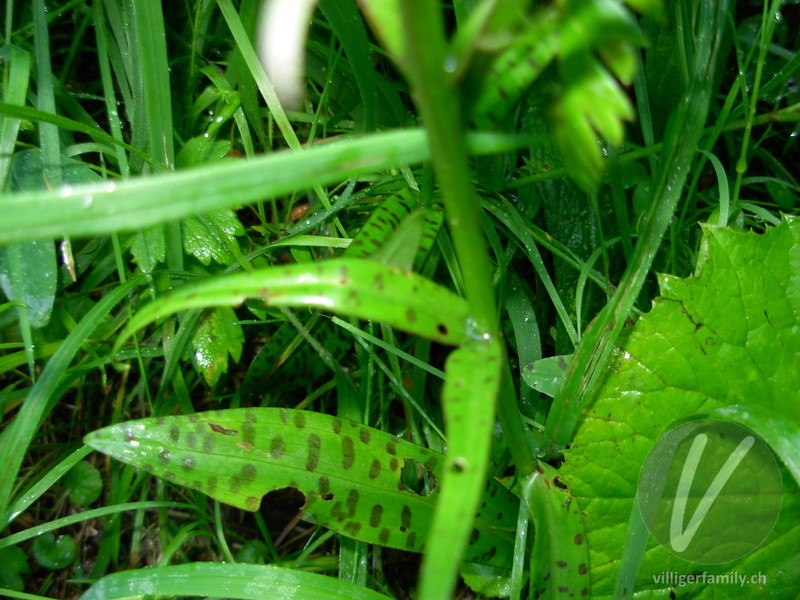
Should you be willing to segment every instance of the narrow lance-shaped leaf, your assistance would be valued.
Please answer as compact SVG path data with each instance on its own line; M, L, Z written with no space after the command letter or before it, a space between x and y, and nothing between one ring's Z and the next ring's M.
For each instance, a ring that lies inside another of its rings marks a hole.
M108 181L92 185L65 187L55 191L0 195L3 217L0 221L0 242L72 235L90 235L133 230L223 208L231 208L304 189L316 184L323 185L337 183L354 176L377 171L401 164L412 164L429 160L429 151L425 135L421 130L403 130L367 136L361 139L336 142L297 152L285 151L245 161L226 161L199 169L188 169L179 172L133 179L123 182ZM507 151L530 142L523 137L488 134L473 134L467 137L470 153L483 154Z
M497 339L471 341L455 351L448 358L446 365L447 376L443 396L448 442L447 457L442 484L442 493L432 530L428 538L428 548L422 570L423 582L421 597L451 597L457 573L456 568L463 553L471 551L489 531L475 523L471 517L477 513L482 516L489 509L481 504L481 492L487 470L495 403L501 384L502 349ZM514 505L509 504L494 517L509 522L508 536L512 545L517 515L513 510ZM512 554L496 555L494 546L480 559L510 568Z
M202 562L121 571L108 575L97 582L80 596L80 600L119 600L144 597L178 597L197 596L216 598L221 597L245 600L261 600L265 598L302 598L306 600L388 600L389 597L369 589L316 573L270 565L236 564L225 564Z
M582 515L578 504L558 476L558 471L546 463L540 462L536 472L531 476L525 491L535 526L536 535L531 560L531 586L530 597L546 599L588 597L590 585L589 574L589 552Z
M638 295L680 197L702 129L699 125L705 122L708 113L714 69L722 37L719 33L727 17L728 3L720 3L713 5L700 4L703 15L697 21L701 30L697 37L700 42L696 53L688 92L671 116L657 184L654 192L652 205L639 236L633 255L613 296L584 333L548 414L545 433L550 442L549 453L565 447L571 440L583 408L582 402L594 396L617 337L623 328L630 309Z
M336 259L311 265L298 264L210 278L197 283L184 285L174 292L147 305L135 315L117 340L115 351L138 329L156 320L184 310L241 304L246 298L261 298L268 306L285 307L305 306L323 308L338 314L379 321L413 334L446 344L457 345L467 341L467 306L464 300L449 290L419 275L375 262L355 259Z
M422 551L433 516L444 460L441 454L364 425L320 413L276 408L253 408L198 413L194 415L144 419L111 426L88 435L84 441L93 448L174 483L201 491L218 500L252 512L259 509L263 497L268 508L272 491L294 488L303 494L301 517L358 540L413 551ZM464 559L495 564L506 560L513 549L513 528L519 501L493 479L486 486L485 505L475 527L482 532ZM406 486L403 472L418 472L434 485L427 495Z

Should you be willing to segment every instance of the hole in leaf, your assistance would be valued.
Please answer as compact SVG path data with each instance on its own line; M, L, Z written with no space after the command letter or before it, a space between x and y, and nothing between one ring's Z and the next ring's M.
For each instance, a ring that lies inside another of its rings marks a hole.
M297 515L306 503L306 496L295 487L287 487L273 490L263 496L260 510L271 533L281 533L286 527Z
M400 475L400 481L401 489L422 496L427 496L437 487L437 481L434 474L420 463L412 459L404 459L404 463Z

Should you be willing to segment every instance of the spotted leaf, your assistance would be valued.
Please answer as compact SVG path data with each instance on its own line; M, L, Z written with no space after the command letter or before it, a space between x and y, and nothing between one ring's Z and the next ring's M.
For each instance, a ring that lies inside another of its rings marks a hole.
M439 207L420 208L417 199L407 190L399 194L392 195L377 208L362 227L347 250L346 255L351 258L371 257L375 260L404 269L420 270L431 249L443 221L443 213Z
M526 492L528 505L535 525L536 536L531 561L530 597L547 599L588 597L590 587L589 566L589 555L583 518L579 507L553 467L540 462L537 470L528 482Z
M84 443L126 463L183 486L198 490L220 501L250 511L259 510L263 500L268 511L271 492L294 488L304 496L300 517L361 541L412 551L422 551L439 493L438 481L441 477L445 456L379 430L336 417L313 412L275 408L253 408L198 413L193 415L142 419L112 426L90 433ZM481 533L470 546L465 559L503 565L513 551L513 533L518 507L517 498L495 481L488 480L484 496L485 503L474 525ZM407 479L416 472L431 484L431 489L419 491Z
M320 307L338 314L379 321L404 331L442 343L456 345L467 341L467 305L464 299L445 288L419 275L372 261L343 258L313 264L297 264L215 277L182 286L170 294L150 303L136 313L118 339L114 352L137 330L157 320L183 310L238 305L248 298L260 298L267 306L288 307Z
M455 567L465 549L472 549L488 531L476 522L488 512L503 509L495 517L511 522L509 530L493 532L508 535L512 545L517 515L510 504L499 507L482 504L481 491L487 472L495 405L501 384L502 348L497 339L484 340L474 340L451 353L446 364L447 377L443 394L443 402L447 428L448 448L442 487L442 497L429 538L429 547L423 567L423 590L420 596L443 597L450 593L456 574ZM492 547L482 558L484 562L494 561L509 568L512 555L493 556L497 547ZM472 517L477 511L478 517L474 524Z

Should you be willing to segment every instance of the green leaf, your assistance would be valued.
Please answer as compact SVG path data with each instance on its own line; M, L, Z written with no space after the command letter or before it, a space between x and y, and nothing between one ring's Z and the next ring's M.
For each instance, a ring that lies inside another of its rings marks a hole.
M582 513L580 507L564 484L556 470L545 463L540 462L537 470L524 487L529 504L529 509L535 525L535 540L531 558L531 597L548 599L588 597L589 588L589 555Z
M84 441L93 448L174 483L201 491L218 500L249 511L258 511L263 500L269 507L271 492L293 488L302 494L302 518L361 541L418 552L422 551L439 493L437 482L441 479L445 456L376 429L320 413L274 408L253 408L199 413L187 416L142 419L111 426L89 434ZM513 534L508 531L509 515L512 530L518 506L515 497L491 479L486 486L486 507L480 512L476 526L481 533L464 559L503 565L513 550ZM402 474L419 474L436 485L426 496L401 480Z
M28 564L28 559L23 550L16 546L12 546L6 548L0 549L0 588L4 588L19 592L23 591L25 586L21 574L30 572L30 568Z
M262 600L266 598L302 598L306 600L388 600L387 596L366 588L343 582L331 577L309 572L267 565L224 564L210 563L189 563L180 565L123 571L105 577L95 584L81 596L79 600L117 600L157 596L198 596L214 598L231 598L247 600Z
M235 260L226 243L235 243L235 236L242 236L245 232L244 228L234 212L229 209L221 209L204 216L187 218L183 225L183 241L186 252L193 255L205 265L209 265L212 260L224 265L234 264Z
M380 205L370 216L347 249L346 256L354 258L369 257L385 264L408 270L413 267L419 272L430 251L443 221L443 211L438 207L420 208L417 199L410 191L406 190L399 194L394 194Z
M797 331L800 313L800 221L789 219L761 235L706 226L696 276L681 280L667 275L660 277L661 297L655 300L651 312L639 320L611 362L607 375L565 456L566 461L561 470L584 513L591 558L593 597L608 598L612 592L641 466L657 439L671 424L695 416L718 413L730 420L752 408L753 415L777 415L786 426L770 427L769 420L750 417L744 424L760 435L786 461L797 460L795 432L800 421L797 391L800 387L800 336ZM722 565L702 565L710 574L764 574L775 599L794 599L800 592L800 580L796 575L796 540L800 532L800 500L795 480L784 475L783 507L778 522L765 542L739 561ZM683 561L652 542L645 553L638 581L646 589L668 591L669 583L655 584L653 576L670 570L682 575L696 571L698 565ZM741 597L738 586L710 586L698 589L695 599ZM730 526L741 526L734 517Z
M55 538L54 534L48 532L36 537L31 547L32 554L37 563L46 569L55 570L62 569L70 565L77 558L77 544L74 538L68 535L61 535Z
M88 506L95 502L100 496L103 490L103 481L99 470L93 465L87 461L81 461L68 471L64 477L63 481L69 491L70 497L73 502L80 506Z
M405 68L406 60L406 44L401 25L402 19L400 4L400 0L357 0L373 31L383 47L401 68Z
M419 275L370 261L355 259L335 259L313 264L297 264L209 278L200 282L185 284L172 293L148 304L135 315L117 340L114 352L137 330L154 321L183 310L238 305L248 298L259 298L268 306L285 307L306 306L323 308L335 313L380 321L402 330L446 344L460 344L468 339L466 302L449 290Z
M197 370L209 386L214 386L222 374L227 372L228 366L228 354L236 363L241 357L244 338L241 326L235 313L231 308L223 307L208 312L194 331L191 341L192 345L192 360Z
M621 144L623 139L623 120L631 120L634 115L633 107L625 92L609 72L604 69L599 62L590 55L581 53L572 56L563 64L567 86L552 109L554 120L554 138L563 157L568 172L580 187L590 193L596 188L604 169L603 157L597 142L599 136L615 145Z
M372 256L382 248L391 236L412 213L419 205L417 198L408 189L400 193L392 195L379 206L370 216L361 228L346 251L346 256L353 258L359 258Z
M505 530L498 528L495 534L508 535L508 548L512 548L519 504L510 500L503 505L483 506L480 502L488 465L495 406L500 387L503 352L498 340L485 340L474 340L451 353L446 362L446 379L443 397L448 443L448 454L443 470L442 492L434 521L426 543L428 547L422 569L424 585L422 595L427 591L430 597L440 597L452 590L457 572L454 568L459 562L466 548L471 555L490 531L474 522L472 516L478 513L478 523L490 514L507 525ZM496 554L504 548L492 544L477 562L510 567L512 555Z
M131 239L131 252L136 263L141 268L142 272L148 274L152 272L159 263L163 263L166 259L166 244L163 227L159 226L146 228L134 234Z
M19 303L25 307L18 310L26 310L31 328L40 328L46 325L49 321L54 302L57 283L57 266L55 245L49 240L43 240L7 245L0 248L0 285L10 301Z
M246 541L236 556L237 562L253 564L263 564L267 562L268 552L267 546L263 541L256 539Z
M522 377L526 384L532 388L550 397L554 397L563 379L571 359L571 355L564 356L555 356L542 359L524 366L522 370Z
M528 88L557 56L560 48L560 21L562 16L557 8L552 6L541 9L522 31L513 36L511 44L494 57L485 79L480 87L472 109L472 119L480 129L490 129L500 126Z
M4 218L0 220L0 243L72 235L106 234L115 231L130 231L222 208L230 208L307 189L311 186L337 183L357 175L372 173L398 165L419 163L429 159L430 154L425 134L420 130L399 130L320 146L300 151L284 151L245 161L228 161L179 172L136 178L123 182L108 182L62 189L52 192L32 192L0 195L0 206ZM473 134L467 137L470 152L481 154L501 152L524 145L527 141L524 137L489 134Z
M49 321L54 301L57 284L57 272L56 249L49 239L10 245L0 248L0 285L10 300L20 302L26 306L30 327L37 328L45 326ZM41 150L29 150L15 153L11 159L10 180L10 189L17 191L41 190L49 187L46 177L46 171ZM97 176L87 166L63 157L59 166L63 182L71 184L97 181ZM36 277L31 277L30 273L35 273Z

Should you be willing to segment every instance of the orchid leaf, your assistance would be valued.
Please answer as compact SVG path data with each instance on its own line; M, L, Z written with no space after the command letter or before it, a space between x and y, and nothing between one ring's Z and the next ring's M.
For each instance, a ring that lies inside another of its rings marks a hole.
M267 306L285 307L307 306L323 308L339 314L380 321L402 330L446 344L459 344L468 340L466 302L449 290L419 275L370 261L355 259L336 259L319 263L314 266L299 264L215 277L182 286L169 295L155 300L138 311L117 340L116 350L137 330L154 321L184 310L222 306L237 306L248 298L262 299Z
M418 552L423 550L430 527L446 460L444 455L381 431L347 420L315 412L274 408L252 408L198 413L193 415L144 419L117 424L91 433L83 441L92 448L179 485L198 490L218 500L249 511L258 511L263 501L269 510L270 493L289 488L302 493L301 517L352 538L371 543ZM471 540L464 560L503 565L513 550L513 535L508 532L508 521L515 523L517 499L493 479L480 485L486 504L476 518L480 535ZM422 479L420 486L410 485L408 477ZM433 486L426 492L424 482Z

